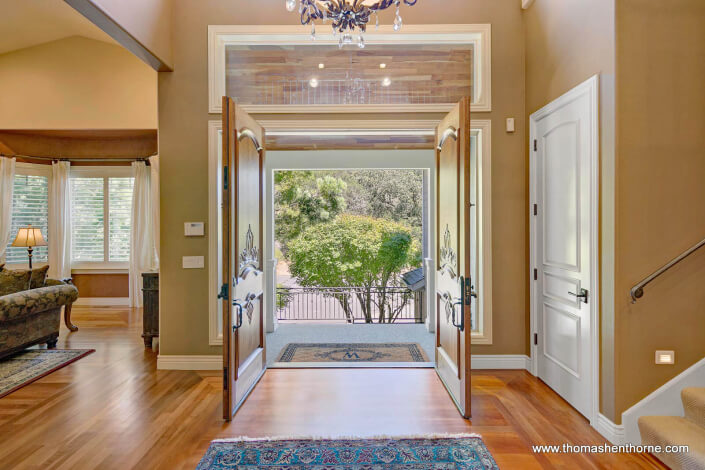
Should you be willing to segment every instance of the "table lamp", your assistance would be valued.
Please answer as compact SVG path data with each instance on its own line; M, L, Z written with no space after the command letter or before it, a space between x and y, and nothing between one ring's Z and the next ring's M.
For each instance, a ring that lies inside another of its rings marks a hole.
M30 226L19 228L15 239L11 246L16 247L26 247L28 252L29 262L29 269L32 270L32 255L34 247L47 246L47 244L41 232L40 228Z

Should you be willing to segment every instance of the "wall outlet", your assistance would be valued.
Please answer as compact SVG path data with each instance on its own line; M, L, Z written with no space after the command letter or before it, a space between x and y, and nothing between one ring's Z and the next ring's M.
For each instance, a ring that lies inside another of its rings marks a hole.
M184 256L182 259L182 263L183 269L203 269L205 266L204 256Z
M655 351L655 363L661 365L667 365L675 363L675 351Z

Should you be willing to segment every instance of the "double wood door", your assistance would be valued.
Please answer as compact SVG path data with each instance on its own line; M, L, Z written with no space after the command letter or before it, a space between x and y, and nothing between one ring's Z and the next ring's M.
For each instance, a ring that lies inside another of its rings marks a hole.
M223 305L224 418L229 421L266 370L266 341L263 306L264 276L262 250L263 243L264 130L254 119L237 106L231 98L223 97L223 173L224 177L222 250L224 263L221 297ZM474 229L471 223L472 180L470 154L470 98L465 98L442 120L437 129L436 170L437 229L435 235L438 250L435 292L430 293L436 301L436 371L462 415L470 417L470 376L471 310L474 293L472 268L475 264L471 258L476 251L471 249Z

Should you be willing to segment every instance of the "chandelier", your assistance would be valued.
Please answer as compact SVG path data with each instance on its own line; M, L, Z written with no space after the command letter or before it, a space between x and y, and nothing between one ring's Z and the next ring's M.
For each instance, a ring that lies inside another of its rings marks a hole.
M298 5L302 25L311 25L311 38L316 39L316 21L319 20L324 23L331 21L334 36L340 35L339 40L339 47L353 43L353 35L357 34L357 43L359 48L365 48L364 34L373 14L375 18L375 26L379 28L379 21L378 12L396 6L396 14L393 26L394 31L401 30L403 22L400 12L401 3L410 6L415 5L418 0L285 0L287 11L294 11Z

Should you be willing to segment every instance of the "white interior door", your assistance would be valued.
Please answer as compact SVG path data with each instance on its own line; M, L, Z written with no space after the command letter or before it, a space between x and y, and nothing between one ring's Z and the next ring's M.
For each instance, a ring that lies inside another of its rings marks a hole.
M532 195L534 199L532 240L534 273L533 300L535 333L533 350L537 375L581 413L591 419L593 411L593 336L596 323L595 275L593 261L596 249L596 236L593 218L596 214L595 182L597 153L596 112L597 102L596 79L591 79L536 113L532 117Z

